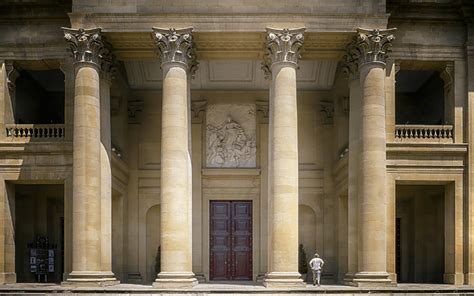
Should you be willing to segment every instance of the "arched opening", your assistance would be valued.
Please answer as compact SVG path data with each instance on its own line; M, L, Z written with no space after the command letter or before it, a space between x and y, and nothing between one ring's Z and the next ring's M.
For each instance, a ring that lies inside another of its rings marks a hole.
M160 205L155 205L148 210L146 216L146 282L150 283L154 281L156 278L158 270L157 269L157 256L159 256L158 249L160 245L160 218L161 212Z
M299 228L298 226L299 231L298 236L299 234L299 244L302 245L306 254L306 262L308 263L316 251L316 237L317 233L316 224L316 215L314 211L311 207L304 205L299 205L299 211L298 215L299 219Z

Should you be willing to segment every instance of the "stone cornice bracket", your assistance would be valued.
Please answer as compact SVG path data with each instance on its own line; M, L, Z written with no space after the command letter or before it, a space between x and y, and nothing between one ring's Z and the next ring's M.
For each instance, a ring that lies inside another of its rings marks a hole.
M269 119L269 102L267 101L262 100L258 100L255 102L256 106L257 113L260 113L262 117L262 123L268 123Z
M207 102L206 100L202 99L200 100L191 102L191 119L192 123L201 123L202 121L202 117L204 116L200 116L206 112Z
M381 63L385 65L390 51L390 47L392 46L392 42L395 38L392 33L396 31L396 28L388 29L373 29L371 30L367 29L357 28L357 33L356 48L358 51L358 61L359 67L364 64L369 63Z
M164 29L153 27L153 38L158 49L160 56L162 65L166 63L180 63L187 67L187 68L192 77L198 68L197 57L195 51L195 46L193 41L192 32L193 28L174 29L174 28Z
M64 35L65 40L69 45L72 52L75 65L83 63L87 63L93 65L99 69L100 69L102 62L102 56L110 51L105 48L104 42L101 36L101 28L87 29L79 28L81 29L72 29L63 27Z
M128 113L128 122L134 124L141 123L141 119L139 115L143 112L144 108L144 102L141 100L130 100L132 101L128 101L128 107L127 105Z
M322 115L322 123L324 126L328 126L333 124L334 116L334 103L330 101L326 101L322 100L324 101L320 101L320 111Z
M267 78L270 76L272 66L277 63L286 63L293 64L297 69L299 60L301 56L302 47L304 40L304 33L307 28L289 29L280 29L266 28L267 36L266 34L265 55L262 64L262 68Z

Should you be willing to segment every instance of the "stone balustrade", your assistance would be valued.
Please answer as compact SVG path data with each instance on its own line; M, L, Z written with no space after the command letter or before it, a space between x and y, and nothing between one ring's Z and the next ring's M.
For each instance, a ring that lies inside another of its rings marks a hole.
M47 139L63 139L65 136L65 124L6 124L6 136L13 138L24 138Z
M395 142L432 142L453 143L453 125L395 125Z

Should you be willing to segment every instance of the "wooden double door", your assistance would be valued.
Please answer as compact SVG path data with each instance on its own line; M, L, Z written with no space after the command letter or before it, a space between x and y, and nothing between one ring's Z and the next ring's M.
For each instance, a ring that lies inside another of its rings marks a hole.
M252 201L210 201L210 280L252 280Z

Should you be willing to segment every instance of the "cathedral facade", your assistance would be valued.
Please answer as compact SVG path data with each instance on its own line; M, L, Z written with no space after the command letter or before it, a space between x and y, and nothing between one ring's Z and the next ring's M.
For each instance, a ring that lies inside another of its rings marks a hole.
M474 8L470 1L456 0L316 0L230 1L142 0L138 1L46 0L17 1L5 0L0 6L0 284L45 282L76 286L101 286L122 283L146 284L159 288L189 288L199 283L227 281L260 283L271 288L296 288L305 286L308 262L316 252L325 260L322 283L377 287L408 283L474 284Z

